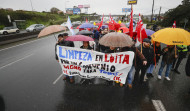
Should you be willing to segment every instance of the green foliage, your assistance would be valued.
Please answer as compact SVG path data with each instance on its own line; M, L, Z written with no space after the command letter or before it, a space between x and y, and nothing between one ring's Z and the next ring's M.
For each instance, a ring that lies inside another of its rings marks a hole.
M187 5L180 5L177 7L173 9L171 9L165 13L164 19L161 23L162 26L166 27L170 27L172 26L174 21L176 21L177 27L184 27L185 21L184 23L185 18L188 19L188 24L187 22L186 27L189 27L190 29L190 14L189 12L190 8L190 4L185 4Z

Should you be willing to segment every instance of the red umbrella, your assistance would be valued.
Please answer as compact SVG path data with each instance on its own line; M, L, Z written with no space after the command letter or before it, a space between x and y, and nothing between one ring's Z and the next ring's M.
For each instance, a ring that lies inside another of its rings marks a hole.
M120 25L121 27L125 27L127 26L123 23L121 23Z
M66 39L64 40L69 41L94 41L94 39L90 37L82 35L72 35L74 36L70 36Z

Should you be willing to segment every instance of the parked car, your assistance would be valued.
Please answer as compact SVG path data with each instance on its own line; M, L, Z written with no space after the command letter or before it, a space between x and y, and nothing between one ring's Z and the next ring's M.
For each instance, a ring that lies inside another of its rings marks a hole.
M34 24L32 25L27 28L26 29L27 32L33 32L42 30L45 26L42 24Z
M6 35L10 33L19 33L20 32L18 28L14 27L4 27L3 30L0 30L0 34L2 34Z

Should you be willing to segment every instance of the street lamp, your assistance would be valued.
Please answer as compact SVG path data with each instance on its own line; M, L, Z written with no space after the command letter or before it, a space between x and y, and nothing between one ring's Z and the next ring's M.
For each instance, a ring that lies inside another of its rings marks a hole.
M30 0L32 10L33 12L33 8L32 1Z
M65 1L65 14L67 19L67 16L66 13L67 15L66 10L66 3L70 1Z

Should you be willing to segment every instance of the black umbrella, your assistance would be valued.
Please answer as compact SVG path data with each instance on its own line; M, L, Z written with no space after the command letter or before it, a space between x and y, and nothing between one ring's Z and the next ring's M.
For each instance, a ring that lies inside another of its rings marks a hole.
M79 32L75 35L92 35L94 34L90 31L86 30L83 30Z

